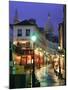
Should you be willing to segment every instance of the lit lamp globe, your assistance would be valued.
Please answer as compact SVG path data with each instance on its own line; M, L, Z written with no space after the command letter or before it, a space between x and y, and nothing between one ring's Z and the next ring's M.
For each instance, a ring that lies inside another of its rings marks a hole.
M31 38L31 39L34 43L36 40L36 36L34 34Z
M59 51L61 48L59 45L58 47Z

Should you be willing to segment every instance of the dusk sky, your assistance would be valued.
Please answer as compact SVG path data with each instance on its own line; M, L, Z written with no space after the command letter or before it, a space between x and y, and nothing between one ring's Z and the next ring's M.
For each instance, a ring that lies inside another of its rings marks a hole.
M62 22L63 20L63 5L61 4L52 4L42 3L44 4L40 3L34 3L26 2L10 1L9 4L9 22L12 23L13 23L14 18L16 9L18 10L18 16L21 21L23 20L32 18L36 20L37 25L40 27L45 27L46 24L48 19L48 13L50 13L51 17L51 21L54 27L54 31L57 36L58 32L58 24Z

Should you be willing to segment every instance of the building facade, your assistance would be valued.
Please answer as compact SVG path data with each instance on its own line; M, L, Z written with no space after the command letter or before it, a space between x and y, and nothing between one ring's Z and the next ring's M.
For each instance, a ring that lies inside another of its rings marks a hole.
M16 50L15 48L15 53L13 53L13 57L15 57L14 60L15 63L20 64L31 64L33 61L32 62L33 58L33 50L34 52L34 59L37 65L40 66L40 62L42 65L44 61L43 60L43 54L42 56L41 51L39 52L38 53L37 48L42 47L40 48L45 48L45 43L44 46L42 45L41 44L43 40L44 40L42 36L43 36L40 32L38 27L37 27L36 23L34 19L29 19L31 20L25 20L21 22L17 23L13 25L13 45L16 45L14 46L18 48ZM34 34L37 38L36 43L35 41L34 49L33 47L33 43L31 39Z

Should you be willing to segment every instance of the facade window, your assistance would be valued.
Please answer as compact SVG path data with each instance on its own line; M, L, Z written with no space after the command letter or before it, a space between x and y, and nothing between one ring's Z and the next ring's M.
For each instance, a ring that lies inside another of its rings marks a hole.
M30 36L30 29L26 29L26 36Z
M22 36L22 29L18 29L17 37L18 36Z
M26 44L24 42L22 45L22 48L25 48L26 46Z
M30 42L27 42L26 44L26 48L30 48Z

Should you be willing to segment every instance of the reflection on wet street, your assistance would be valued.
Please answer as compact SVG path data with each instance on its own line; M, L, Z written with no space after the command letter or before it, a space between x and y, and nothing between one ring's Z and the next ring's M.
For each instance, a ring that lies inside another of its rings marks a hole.
M54 73L54 68L53 70L49 64L48 67L44 66L39 69L37 69L35 73L37 78L38 79L40 83L40 87L49 86L55 86L64 85L65 81L57 78L59 77L55 75L57 74Z

